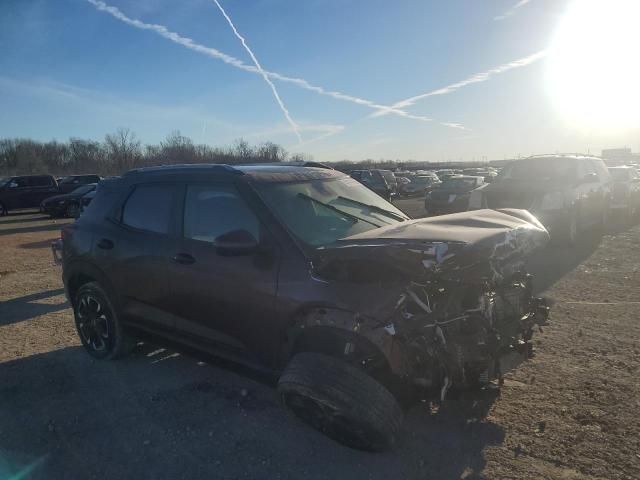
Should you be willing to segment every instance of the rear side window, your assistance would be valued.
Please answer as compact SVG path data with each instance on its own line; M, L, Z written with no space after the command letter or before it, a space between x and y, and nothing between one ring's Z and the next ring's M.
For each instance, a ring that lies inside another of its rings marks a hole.
M30 178L30 182L29 182L31 186L39 187L44 186L49 186L53 185L53 182L51 177L45 176L35 176Z
M130 194L123 207L121 221L125 225L137 229L155 233L166 234L169 232L169 227L175 187L171 184L143 184L135 187L134 191Z
M191 239L215 243L216 239L222 235L239 230L249 231L255 239L259 239L260 228L258 220L244 200L233 186L227 185L188 185L186 194L184 212L184 236Z

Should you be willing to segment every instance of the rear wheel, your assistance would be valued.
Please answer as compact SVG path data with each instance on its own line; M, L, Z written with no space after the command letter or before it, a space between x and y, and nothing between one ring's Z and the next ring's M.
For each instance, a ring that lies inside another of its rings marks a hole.
M99 359L114 359L126 355L135 345L135 341L125 333L119 318L107 294L97 282L91 282L81 286L76 295L74 303L74 315L76 327L82 344L90 355Z
M382 385L362 371L344 361L327 355L305 352L295 355L285 370L278 383L278 390L284 403L303 421L338 442L353 448L370 451L380 451L390 448L394 443L402 423L403 413L394 396Z

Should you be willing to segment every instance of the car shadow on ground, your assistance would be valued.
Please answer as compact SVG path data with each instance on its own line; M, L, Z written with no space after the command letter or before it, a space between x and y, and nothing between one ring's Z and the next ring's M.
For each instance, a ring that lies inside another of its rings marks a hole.
M10 235L30 233L50 231L60 231L66 223L54 223L42 225L37 225L4 229L3 230L2 225L0 222L0 236L6 236Z
M34 222L50 220L50 216L36 213L30 211L28 212L14 213L10 213L4 217L0 217L0 225Z
M19 248L26 249L32 249L49 248L54 240L55 240L55 238L52 238L48 239L34 242L30 242L22 244L19 245Z
M69 308L68 302L63 297L60 302L54 303L41 303L41 301L64 294L64 288L59 288L31 294L0 302L0 326L8 325L32 319L38 316L60 311Z
M426 405L416 407L408 412L398 443L392 451L374 454L349 449L336 443L298 421L281 406L274 388L219 366L150 345L143 345L126 359L110 362L95 361L80 347L69 347L0 364L0 477L15 475L31 467L31 478L302 478L347 478L351 479L426 478L434 479L481 478L485 447L504 442L504 432L501 427L485 420L473 419L456 407L435 413Z

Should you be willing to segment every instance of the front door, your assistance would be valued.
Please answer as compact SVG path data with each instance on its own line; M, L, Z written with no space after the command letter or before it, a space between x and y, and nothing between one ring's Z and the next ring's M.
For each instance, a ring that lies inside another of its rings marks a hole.
M170 272L171 311L176 314L177 329L193 336L240 350L251 350L255 352L263 337L272 326L277 282L278 255L264 226L236 187L230 183L185 184L182 230L183 234L179 248L173 254ZM222 235L238 231L248 232L258 242L259 247L253 251L235 254L221 252L215 244Z

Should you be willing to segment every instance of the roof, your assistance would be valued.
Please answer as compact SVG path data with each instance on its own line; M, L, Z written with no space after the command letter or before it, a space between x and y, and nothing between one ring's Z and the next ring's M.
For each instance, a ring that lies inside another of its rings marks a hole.
M575 159L588 159L601 160L601 158L593 155L575 154L541 154L535 155L514 160L516 161L523 160L527 160L541 158L539 159L546 158L552 158Z
M215 174L244 176L249 180L261 182L274 182L301 181L318 179L337 178L347 175L335 170L324 167L316 167L287 164L253 164L241 165L213 164L186 164L166 165L138 168L125 173L124 177L130 178L139 175L151 175L155 176L189 174Z

